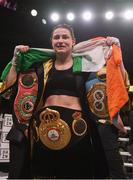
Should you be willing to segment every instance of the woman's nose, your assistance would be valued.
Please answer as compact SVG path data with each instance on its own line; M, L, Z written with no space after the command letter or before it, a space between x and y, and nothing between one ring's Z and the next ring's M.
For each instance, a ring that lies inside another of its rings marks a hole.
M61 36L58 40L59 42L63 42L63 38Z

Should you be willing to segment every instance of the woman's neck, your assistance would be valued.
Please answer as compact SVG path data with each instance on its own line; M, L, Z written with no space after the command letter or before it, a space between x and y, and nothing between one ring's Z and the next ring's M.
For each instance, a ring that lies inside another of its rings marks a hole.
M57 55L56 58L56 64L68 64L72 62L73 60L72 61L72 56L70 55L63 55L65 56L61 55Z
M71 67L73 63L73 60L71 55L65 56L64 56L60 55L62 56L58 55L56 57L55 63L55 67L58 69L66 69Z

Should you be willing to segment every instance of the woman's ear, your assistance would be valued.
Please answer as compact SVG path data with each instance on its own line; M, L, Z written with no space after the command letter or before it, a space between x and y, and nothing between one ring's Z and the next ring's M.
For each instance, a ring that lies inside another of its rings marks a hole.
M73 47L76 43L76 39L74 37L73 41L73 45L72 43Z

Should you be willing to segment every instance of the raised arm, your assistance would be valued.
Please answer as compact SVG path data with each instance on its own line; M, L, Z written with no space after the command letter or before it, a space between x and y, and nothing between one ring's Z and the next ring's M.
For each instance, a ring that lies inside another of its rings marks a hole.
M12 61L12 65L10 70L7 76L5 81L3 82L1 82L0 88L0 92L1 92L7 89L13 85L16 81L17 77L17 73L16 69L17 63L17 53L20 52L27 52L29 50L29 46L21 45L19 45L15 47L13 56Z

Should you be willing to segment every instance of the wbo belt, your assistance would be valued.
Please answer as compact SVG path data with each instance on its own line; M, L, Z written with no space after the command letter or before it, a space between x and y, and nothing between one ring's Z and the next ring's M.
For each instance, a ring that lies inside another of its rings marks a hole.
M38 126L35 120L33 125L34 129L35 131L36 129L36 136L34 133L34 137L38 142L39 138L43 145L44 145L48 148L54 150L59 150L64 148L70 143L73 138L72 137L74 136L79 137L77 138L84 136L87 130L87 125L86 121L82 118L82 116L81 112L74 112L72 115L73 120L70 122L72 122L70 127L70 123L68 124L65 120L61 119L60 114L57 110L49 109L51 108L46 108L46 109L41 111L39 114L39 120L40 122Z

